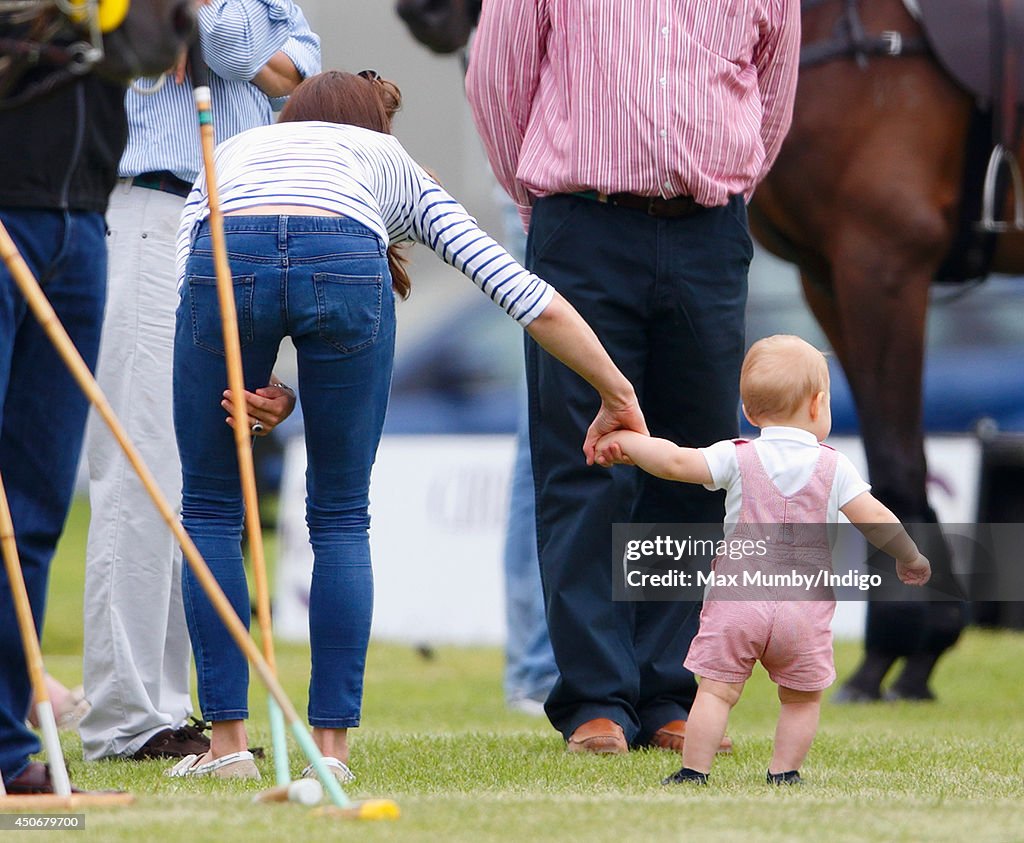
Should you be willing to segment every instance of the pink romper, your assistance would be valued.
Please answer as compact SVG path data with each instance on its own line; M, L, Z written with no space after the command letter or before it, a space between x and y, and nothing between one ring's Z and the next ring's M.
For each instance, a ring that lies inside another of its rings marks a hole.
M835 681L831 626L836 604L830 590L815 589L813 595L830 599L771 599L774 590L761 587L749 589L745 600L742 589L719 590L720 599L715 599L716 586L710 587L703 605L698 635L693 639L684 666L700 677L728 683L742 683L750 677L755 661L760 661L776 684L798 691L822 691ZM836 470L837 454L830 446L819 445L819 456L808 482L793 495L783 496L765 471L753 443L737 439L736 450L742 493L741 513L729 541L770 537L769 556L736 561L720 555L711 565L716 574L738 574L755 569L768 574L797 569L812 572L822 568L831 572L831 554L826 523L828 501ZM821 525L821 530L806 526L794 531L791 525ZM794 535L799 537L800 547L792 544ZM794 592L780 589L778 593L792 596Z

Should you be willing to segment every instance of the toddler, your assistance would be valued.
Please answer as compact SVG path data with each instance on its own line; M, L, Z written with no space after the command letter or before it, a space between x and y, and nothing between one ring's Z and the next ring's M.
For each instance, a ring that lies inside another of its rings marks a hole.
M822 443L830 431L829 376L825 356L797 336L777 335L757 341L746 354L741 372L740 387L744 415L761 433L755 441L727 440L697 450L633 432L617 431L599 439L594 460L600 465L632 464L658 477L726 490L725 539L745 537L747 525L835 524L841 511L877 547L895 557L897 574L903 583L922 586L930 577L930 565L892 512L872 496L867 485L847 458ZM759 660L777 685L781 706L767 781L774 784L799 784L799 770L817 730L822 693L835 679L830 625L835 607L834 600L747 600L705 599L698 634L692 643L684 665L702 680L687 722L682 768L663 783L707 783L712 762L726 729L729 712L738 700L755 662ZM771 546L768 563L815 559L830 568L830 539L825 528L815 534L812 529L794 535L811 535L792 556ZM764 528L752 528L750 537L763 536ZM721 572L724 558L715 560L715 572Z

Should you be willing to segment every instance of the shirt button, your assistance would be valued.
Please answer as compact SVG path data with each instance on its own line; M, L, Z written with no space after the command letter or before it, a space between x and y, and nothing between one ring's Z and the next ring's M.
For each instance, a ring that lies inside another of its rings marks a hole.
M667 179L663 184L664 189L666 190L670 190L672 185L671 184L671 180Z
M663 129L659 131L659 133L660 137L665 138L667 137L667 130Z
M667 78L665 77L661 77L659 81L659 84L664 88L667 84Z
M661 33L662 35L667 37L669 33L669 28L670 27L666 26L661 29Z

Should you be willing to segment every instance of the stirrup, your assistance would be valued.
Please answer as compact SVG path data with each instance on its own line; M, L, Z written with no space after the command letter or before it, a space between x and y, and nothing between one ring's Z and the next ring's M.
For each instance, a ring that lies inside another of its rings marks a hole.
M1001 144L996 144L991 153L987 167L983 188L982 209L982 217L977 226L982 231L996 233L1011 231L1024 231L1024 182L1017 159ZM1014 221L995 219L996 187L1000 169L1005 165L1011 178L1014 201Z

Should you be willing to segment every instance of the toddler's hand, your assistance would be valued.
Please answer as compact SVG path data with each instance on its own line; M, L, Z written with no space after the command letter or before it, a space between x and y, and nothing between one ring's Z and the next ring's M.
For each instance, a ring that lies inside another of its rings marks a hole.
M931 574L931 569L930 564L927 558L919 553L914 560L906 562L897 561L896 566L897 575L904 584L921 586L929 581Z
M595 461L599 466L608 467L618 464L632 465L632 461L623 453L617 432L603 435L595 447Z

